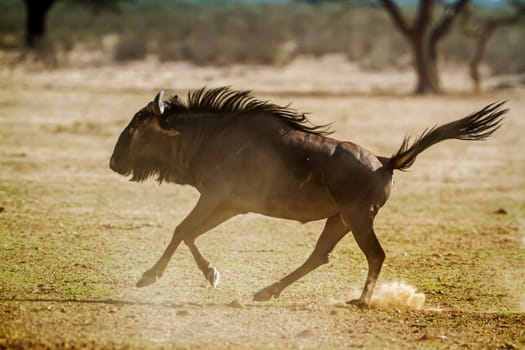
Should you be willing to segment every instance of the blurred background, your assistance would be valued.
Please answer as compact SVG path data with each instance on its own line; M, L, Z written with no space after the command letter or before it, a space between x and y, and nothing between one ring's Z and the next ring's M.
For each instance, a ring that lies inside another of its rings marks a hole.
M441 0L405 0L397 2L390 0L325 1L321 0L289 1L278 0L260 1L100 0L3 0L0 4L0 60L5 65L27 64L52 69L64 67L99 67L103 65L120 65L146 61L160 63L185 62L200 66L230 67L236 65L285 67L298 62L312 65L312 60L331 58L321 68L331 72L335 63L336 76L346 69L348 74L369 73L375 90L398 90L420 94L444 92L448 84L452 89L482 91L484 81L491 88L523 84L525 67L525 4L520 0L503 1L487 0L459 0L452 2ZM412 75L398 85L386 79L383 86L373 74L387 71L406 72ZM338 88L345 90L362 89L367 82L361 75L356 83L351 79ZM494 76L507 77L494 82ZM442 76L451 73L449 81Z

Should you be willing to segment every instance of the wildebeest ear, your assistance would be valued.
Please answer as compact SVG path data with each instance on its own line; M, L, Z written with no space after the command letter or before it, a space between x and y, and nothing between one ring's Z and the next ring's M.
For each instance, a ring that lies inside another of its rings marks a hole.
M157 115L162 115L164 112L165 105L164 104L162 101L162 96L163 98L164 91L160 91L156 96L153 102L153 113Z

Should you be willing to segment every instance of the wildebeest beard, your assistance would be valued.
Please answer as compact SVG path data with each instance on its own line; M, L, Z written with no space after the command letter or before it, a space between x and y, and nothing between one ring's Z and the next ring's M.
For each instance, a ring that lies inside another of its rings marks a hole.
M155 180L160 184L165 181L168 182L172 182L182 184L186 184L188 180L188 174L174 166L171 166L164 161L164 162L158 159L148 159L142 158L135 161L130 172L132 176L130 181L137 182L141 182L151 177L155 177Z
M167 177L169 177L169 173L168 169L160 164L161 162L154 159L147 159L143 158L141 159L137 159L134 163L131 172L132 176L130 181L137 182L141 182L151 177L156 176L156 180L160 183Z

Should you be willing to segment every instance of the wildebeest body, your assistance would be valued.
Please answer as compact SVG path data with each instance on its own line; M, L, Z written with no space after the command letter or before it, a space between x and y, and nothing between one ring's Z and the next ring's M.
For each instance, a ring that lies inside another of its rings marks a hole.
M429 130L410 145L407 138L393 157L377 157L371 152L355 144L330 138L322 127L310 126L304 116L293 110L254 99L248 93L220 88L191 92L186 105L175 96L165 105L161 100L162 94L136 114L119 138L110 162L111 168L121 174L132 175L132 180L141 181L151 176L157 176L157 180L192 185L202 194L194 209L175 230L172 240L157 263L147 271L137 285L144 286L155 282L162 274L173 253L182 241L188 246L198 266L212 285L217 286L219 273L198 250L194 242L198 236L236 215L249 212L305 222L327 218L326 224L313 252L303 265L277 282L254 294L254 300L265 300L278 296L284 288L328 260L329 254L341 238L351 231L367 259L369 267L367 279L361 296L355 303L362 306L368 305L385 256L373 229L373 221L379 209L387 200L391 192L393 169L407 169L423 150L445 139L484 139L499 127L500 117L507 110L499 110L501 104L491 105L480 111L457 121Z
M227 192L232 207L241 212L253 212L269 216L297 220L303 222L321 219L339 213L332 194L352 191L354 199L362 201L378 185L371 182L375 172L382 168L383 164L370 152L350 142L341 142L334 139L296 130L264 115L248 117L225 116L213 118L239 119L218 132L211 132L201 146L194 145L195 154L194 160L188 162L188 173L192 174L189 184L195 187L202 193L210 190ZM381 205L385 198L379 194L368 198L371 204ZM381 173L377 181L391 183ZM184 139L185 134L182 130L179 138ZM345 188L341 188L341 183L345 183ZM194 137L190 133L186 137Z

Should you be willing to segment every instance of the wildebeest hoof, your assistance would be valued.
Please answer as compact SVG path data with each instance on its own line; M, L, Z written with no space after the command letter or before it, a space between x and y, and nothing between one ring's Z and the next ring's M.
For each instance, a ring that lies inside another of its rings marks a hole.
M206 275L206 278L213 287L213 288L217 288L218 285L220 281L220 274L218 270L216 268L212 267L211 267Z
M280 291L277 285L278 284L274 284L261 290L253 295L253 300L256 301L267 301L271 299L272 297L277 298L280 296Z
M140 288L143 287L150 285L156 282L158 278L158 277L154 275L150 275L144 274L140 280L136 283L136 287Z
M354 300L347 301L346 304L355 306L361 309L366 309L368 308L368 304L363 301L359 299L352 299Z

